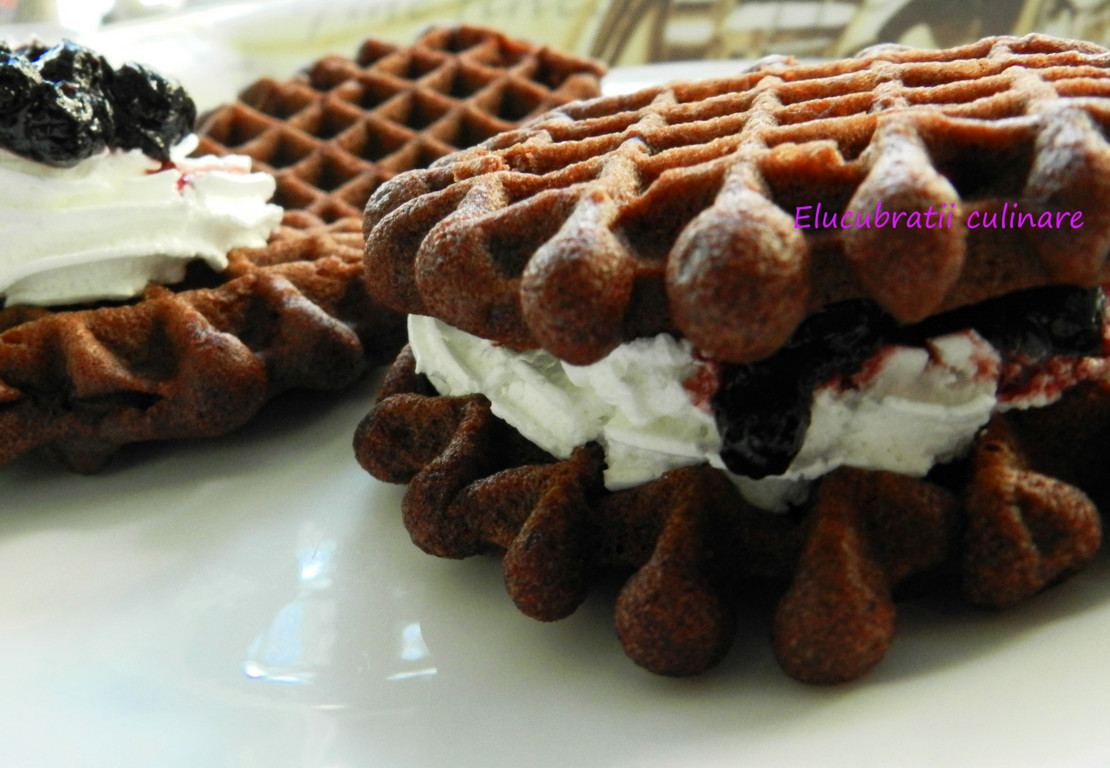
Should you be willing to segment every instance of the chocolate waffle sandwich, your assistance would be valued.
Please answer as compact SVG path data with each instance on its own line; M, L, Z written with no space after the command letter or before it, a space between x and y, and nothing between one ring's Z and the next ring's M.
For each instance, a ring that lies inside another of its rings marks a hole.
M137 145L155 166L182 166L178 190L191 186L192 175L232 164L238 175L269 179L276 219L255 241L242 242L159 283L133 285L139 296L89 294L70 266L56 271L43 283L80 282L82 288L57 299L15 284L0 288L0 465L29 452L43 453L80 472L96 472L121 445L132 442L222 434L248 421L273 395L291 388L333 390L351 384L369 365L390 360L404 342L404 317L367 295L362 279L361 211L372 189L397 172L424 166L451 151L478 142L568 100L599 94L600 65L476 27L432 29L407 48L367 39L352 58L325 56L289 80L264 79L247 88L236 102L219 107L195 122L196 146L190 157L170 156L170 147L149 148L150 120L173 125L175 142L189 132L197 115L190 99L173 84L149 90L174 93L180 105L136 107ZM34 141L9 143L20 169L52 179L80 161L100 162L96 147L79 142L84 134L123 125L130 92L114 97L112 89L126 79L95 54L69 42L52 49L32 46L5 52L0 129L39 125L23 112L9 113L9 90L19 77L33 90L70 88L53 102L73 111L75 139L58 149L61 160L42 172ZM120 228L149 232L150 249L161 248L160 224L138 217ZM34 181L8 187L17 195L33 198ZM75 238L84 250L103 221L88 218L89 240ZM108 113L89 105L111 103ZM41 257L59 261L48 249Z
M668 84L629 94L573 103L421 170L400 175L371 195L365 215L367 282L374 297L409 316L409 341L354 440L359 462L382 481L409 483L401 512L416 544L446 558L502 552L507 590L525 614L550 621L573 613L601 573L625 573L614 615L619 639L634 661L661 675L698 674L721 659L732 643L738 606L758 589L778 589L771 632L775 654L788 675L816 684L862 677L885 656L895 630L895 602L908 583L952 589L977 606L1014 606L1083 568L1101 545L1100 504L1109 500L1102 470L1110 413L1105 285L1110 272L1110 52L1088 43L1031 36L993 38L940 52L883 45L842 61L806 65L772 58L730 78Z

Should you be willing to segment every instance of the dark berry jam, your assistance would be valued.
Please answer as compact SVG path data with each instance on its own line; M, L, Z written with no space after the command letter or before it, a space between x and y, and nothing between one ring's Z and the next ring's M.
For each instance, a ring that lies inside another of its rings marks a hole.
M1078 357L1096 354L1102 350L1105 295L1102 290L1055 286L1012 294L933 317L913 326L900 326L870 301L856 300L830 305L814 313L800 325L791 339L775 355L752 364L723 364L711 406L722 438L721 457L733 473L756 479L784 474L800 449L810 422L813 389L855 373L864 362L886 345L923 346L928 339L973 328L1006 358L1037 362L1060 356Z
M893 331L893 323L873 302L853 301L827 306L804 321L785 345L771 357L757 363L723 365L717 390L713 400L713 411L722 438L721 457L732 472L754 478L783 474L801 446L810 422L810 401L813 389L836 376L850 374L878 350Z
M1101 348L1103 340L1103 317L1106 299L1102 288L1085 289L1068 286L1051 286L1006 295L930 318L920 324L903 330L907 343L920 343L926 339L969 328L974 329L1004 355L1017 356L1032 360L1042 360L1052 356L1085 356L1097 353Z
M138 64L126 63L117 70L111 84L110 94L116 110L116 137L120 146L140 149L148 156L168 161L170 148L192 130L196 115L195 105L181 86Z
M76 43L65 41L49 48L36 44L13 49L0 48L0 146L35 161L59 167L69 167L106 148L137 149L158 160L169 160L169 150L191 131L196 117L196 107L181 85L137 64L126 64L115 70L103 57Z

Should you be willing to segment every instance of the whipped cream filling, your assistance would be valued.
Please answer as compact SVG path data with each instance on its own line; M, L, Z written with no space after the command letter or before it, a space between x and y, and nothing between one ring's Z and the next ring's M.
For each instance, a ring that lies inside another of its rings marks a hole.
M239 156L188 158L198 139L190 135L172 151L170 164L164 165L137 150L101 152L69 168L54 168L0 149L0 293L8 304L58 305L104 299L126 299L138 295L150 281L167 284L182 280L189 260L202 259L218 272L226 268L229 249L263 246L282 218L282 208L268 202L275 190L275 180L268 174L250 172L250 157Z
M596 440L606 449L605 483L610 488L630 487L657 477L672 468L704 462L717 451L720 440L712 415L694 406L682 382L696 372L690 343L664 335L623 344L600 362L587 366L572 366L539 349L519 353L467 333L434 318L412 315L408 319L409 340L419 371L427 376L440 394L451 396L482 393L490 400L492 412L518 430L524 436L558 458L568 458L577 446Z
M651 481L671 469L706 462L725 470L719 453L721 441L714 417L688 386L706 363L698 359L688 341L663 335L625 343L596 364L572 366L539 349L519 353L425 316L409 316L409 339L418 367L441 395L454 396L481 393L491 401L491 411L557 458L567 458L576 446L596 440L604 447L607 461L605 485L613 491ZM1000 354L974 330L929 339L925 348L888 345L867 361L855 375L817 388L813 396L810 425L801 448L785 474L758 480L732 475L742 494L755 506L776 511L804 500L811 480L846 465L923 477L935 463L949 461L963 454L996 409L1043 405L1052 400L1041 387L1024 401L1019 397L999 398L997 391L1002 364Z

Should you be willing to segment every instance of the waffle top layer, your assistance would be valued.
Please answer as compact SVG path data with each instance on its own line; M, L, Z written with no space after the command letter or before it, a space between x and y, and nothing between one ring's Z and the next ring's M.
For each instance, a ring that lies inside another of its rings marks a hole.
M242 93L238 101L219 108L200 119L201 154L246 154L255 159L254 169L270 172L278 179L274 201L285 207L308 211L326 222L353 215L360 216L370 191L400 171L423 167L454 150L469 147L566 101L597 95L601 64L512 39L489 29L465 26L433 29L406 48L373 39L366 40L352 60L335 55L322 58L290 80L261 79Z
M401 312L432 314L462 329L519 348L540 347L579 365L597 360L624 340L665 331L688 337L705 355L729 362L747 362L773 353L814 308L846 298L871 298L902 323L915 322L935 313L1017 290L1055 283L1096 285L1106 281L1110 226L1110 53L1096 45L1041 36L991 38L941 52L883 45L846 60L808 65L772 58L730 78L669 84L630 94L572 103L420 171L403 174L375 192L366 209L367 275L372 293Z

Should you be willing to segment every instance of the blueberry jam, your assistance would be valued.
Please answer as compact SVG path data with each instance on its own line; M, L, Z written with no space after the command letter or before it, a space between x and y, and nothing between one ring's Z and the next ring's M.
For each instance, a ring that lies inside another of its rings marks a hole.
M1099 352L1103 339L1103 315L1106 298L1102 288L1085 289L1066 286L1051 286L1007 295L943 314L901 331L906 340L899 343L920 343L926 339L972 327L1003 354L1041 360L1053 355L1070 356L1084 356Z
M866 360L887 344L921 346L930 338L967 329L974 329L1005 356L1038 362L1052 356L1083 356L1098 353L1103 344L1104 291L1058 286L1015 293L930 318L919 324L902 327L870 301L856 300L829 305L804 320L788 343L771 357L755 363L722 365L712 408L722 438L721 457L731 472L756 479L784 474L802 445L809 423L813 389L838 377L855 373Z
M163 160L168 160L170 148L191 131L196 117L196 109L191 99L181 86L136 63L126 63L115 72L110 91L116 111L116 138L122 147L141 149L146 155Z
M103 57L76 43L67 40L50 48L35 44L12 49L0 46L0 146L35 161L59 167L68 167L106 148L139 149L156 160L168 161L170 149L190 132L197 115L195 105L179 84L137 64L125 64L115 70Z

